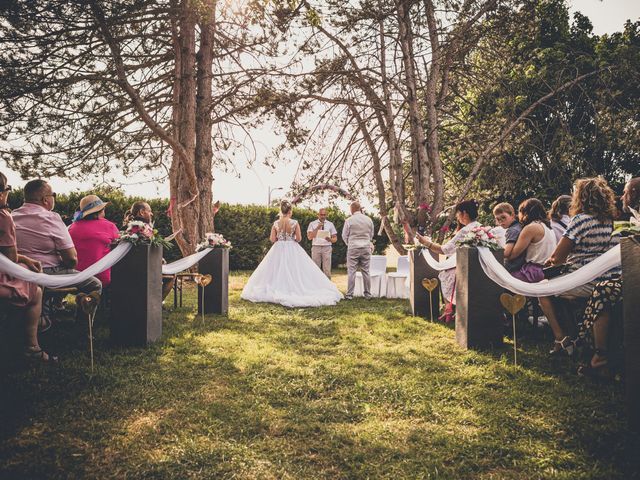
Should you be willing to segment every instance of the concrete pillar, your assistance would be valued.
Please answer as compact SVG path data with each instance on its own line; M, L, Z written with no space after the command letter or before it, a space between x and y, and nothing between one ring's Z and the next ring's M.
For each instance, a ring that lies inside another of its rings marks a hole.
M410 266L410 302L412 314L414 316L437 319L439 315L440 297L440 285L432 293L432 316L429 315L429 291L424 288L422 284L422 279L438 278L438 271L432 269L426 261L420 250L413 250L409 252ZM428 251L427 254L432 254Z
M480 265L477 248L459 247L456 252L457 259L456 276L456 339L459 345L466 349L486 349L501 345L503 336L503 312L499 298L503 289L488 278ZM502 264L503 256L503 250L493 252L495 256Z
M198 270L199 274L210 274L212 277L212 282L204 288L204 313L224 314L228 314L229 280L229 249L225 248L212 248L209 253L199 261ZM203 288L198 285L198 313L202 315L202 294Z
M114 344L124 346L144 346L160 339L162 332L162 246L134 245L124 258L112 267L111 298L111 339Z
M640 294L640 236L622 238L621 245L621 250L623 289L624 344L627 409L630 429L640 433Z

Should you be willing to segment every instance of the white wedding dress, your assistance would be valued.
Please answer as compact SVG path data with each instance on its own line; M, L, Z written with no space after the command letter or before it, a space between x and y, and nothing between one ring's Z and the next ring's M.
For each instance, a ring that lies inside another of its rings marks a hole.
M278 239L250 277L241 294L241 298L254 302L263 302L276 303L289 307L313 307L337 304L343 297L335 285L325 275L304 250L295 240L296 220L290 220L291 234L278 229L278 221L274 225Z

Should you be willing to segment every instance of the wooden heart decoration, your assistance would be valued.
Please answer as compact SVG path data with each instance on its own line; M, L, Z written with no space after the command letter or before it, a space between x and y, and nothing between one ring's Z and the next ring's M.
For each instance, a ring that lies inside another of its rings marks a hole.
M95 313L99 304L100 300L100 296L97 292L93 292L87 295L88 294L81 293L76 296L76 302L80 307L85 314L91 315Z
M526 302L526 297L518 294L513 295L506 293L502 293L500 297L501 303L506 310L513 315L519 312L525 306Z
M432 292L437 288L438 284L438 279L436 278L433 278L429 279L423 279L421 283L424 288L430 292Z
M196 280L197 284L204 288L212 282L212 276L209 274L205 274L203 275L199 275Z

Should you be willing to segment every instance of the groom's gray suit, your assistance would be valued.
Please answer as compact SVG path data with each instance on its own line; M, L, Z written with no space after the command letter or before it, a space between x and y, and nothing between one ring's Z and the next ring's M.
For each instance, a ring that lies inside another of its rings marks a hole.
M356 211L348 218L345 221L342 232L342 237L347 247L347 264L348 282L347 297L352 297L354 292L356 272L359 268L363 275L364 295L367 298L371 296L370 289L370 277L369 272L371 253L371 243L374 233L374 226L372 220L360 211Z

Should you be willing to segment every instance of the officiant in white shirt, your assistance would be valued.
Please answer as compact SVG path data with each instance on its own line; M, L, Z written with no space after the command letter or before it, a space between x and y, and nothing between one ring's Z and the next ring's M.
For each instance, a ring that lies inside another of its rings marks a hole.
M312 241L312 246L311 255L312 259L330 280L331 273L332 244L337 241L337 231L333 223L327 219L327 211L324 207L318 210L318 219L310 223L307 230L307 238Z

